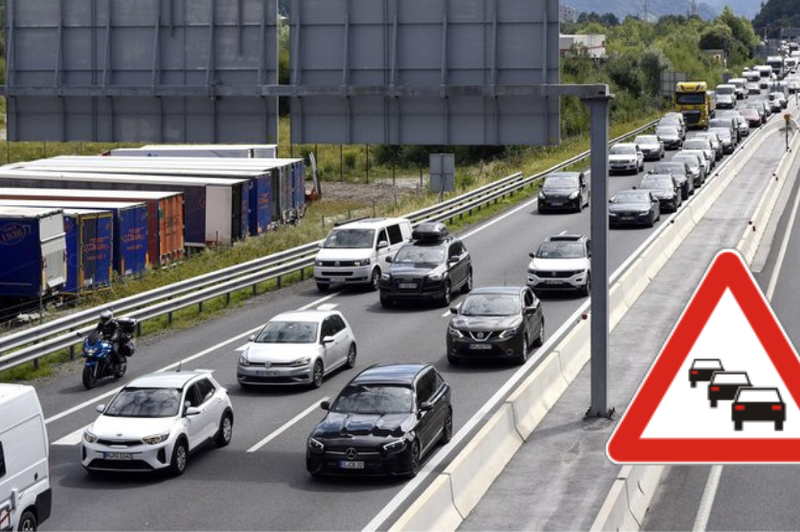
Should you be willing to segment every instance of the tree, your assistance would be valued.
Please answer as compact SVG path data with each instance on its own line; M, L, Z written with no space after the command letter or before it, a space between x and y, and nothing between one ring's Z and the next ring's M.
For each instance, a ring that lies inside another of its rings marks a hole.
M659 95L661 90L661 74L669 68L669 63L661 50L656 48L649 48L642 53L640 60L640 66L642 73L642 80L646 93L654 97Z
M701 33L699 45L702 50L723 50L727 53L730 52L733 46L734 38L730 27L721 23L716 23L707 28Z

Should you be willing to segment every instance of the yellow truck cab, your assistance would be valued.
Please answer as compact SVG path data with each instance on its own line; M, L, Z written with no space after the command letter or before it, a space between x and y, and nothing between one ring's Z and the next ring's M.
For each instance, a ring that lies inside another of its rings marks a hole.
M707 128L709 119L714 117L716 107L714 93L709 91L707 83L702 81L696 81L694 82L679 82L676 87L674 102L676 110L682 114L688 128Z

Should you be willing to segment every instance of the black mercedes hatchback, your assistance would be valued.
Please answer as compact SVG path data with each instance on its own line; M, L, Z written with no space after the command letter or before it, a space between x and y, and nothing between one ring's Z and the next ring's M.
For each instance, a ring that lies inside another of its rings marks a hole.
M363 371L349 382L332 403L324 402L320 406L329 412L310 434L307 442L306 465L311 476L328 475L415 476L419 471L421 460L434 449L436 444L449 442L453 433L453 416L450 387L433 366L418 364L375 365Z

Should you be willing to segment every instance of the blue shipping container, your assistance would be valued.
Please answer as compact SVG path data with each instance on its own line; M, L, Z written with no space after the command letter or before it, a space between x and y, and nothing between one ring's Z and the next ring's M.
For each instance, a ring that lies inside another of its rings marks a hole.
M64 224L67 248L67 276L64 292L75 294L94 290L110 286L112 278L113 256L114 214L107 211L79 210L65 209L64 214Z
M249 232L250 236L256 236L265 233L271 221L271 204L270 197L272 173L270 172L251 181L250 186L249 211Z
M147 264L148 240L148 209L146 204L124 204L124 207L108 209L115 213L114 242L114 268L120 275L125 276L136 274L145 270Z

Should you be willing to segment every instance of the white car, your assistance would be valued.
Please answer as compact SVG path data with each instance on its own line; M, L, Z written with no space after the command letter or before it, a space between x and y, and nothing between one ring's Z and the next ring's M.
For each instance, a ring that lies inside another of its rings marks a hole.
M98 405L97 411L101 414L94 423L85 429L82 444L82 465L89 471L128 471L143 472L166 469L175 475L181 475L185 471L190 453L205 443L212 441L221 447L230 444L233 428L233 409L226 390L213 377L209 371L158 372L135 379L118 392L108 405Z
M576 290L583 295L589 295L591 284L591 241L584 235L559 235L549 237L541 244L536 252L529 255L532 259L528 266L527 283L537 296L543 292L550 291Z
M342 367L351 368L355 366L357 351L356 341L351 328L341 313L337 311L310 310L285 312L275 317L266 324L258 334L252 337L240 356L237 368L237 378L240 386L257 385L309 385L316 388L322 385L324 376Z
M610 173L619 173L628 172L636 174L644 169L644 155L641 149L637 144L631 143L619 143L611 147L609 154L609 167Z

